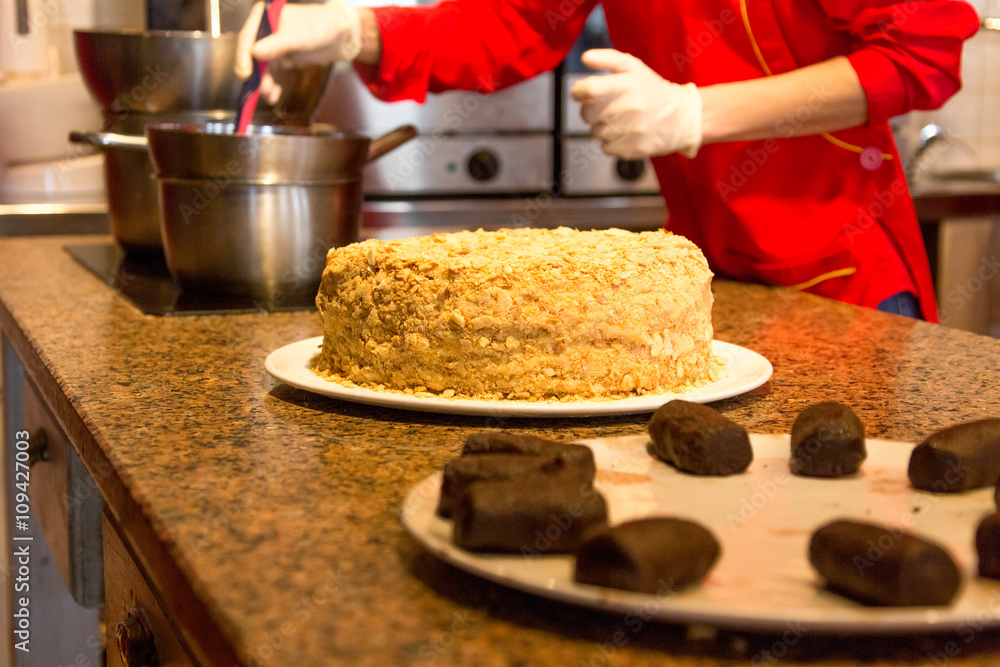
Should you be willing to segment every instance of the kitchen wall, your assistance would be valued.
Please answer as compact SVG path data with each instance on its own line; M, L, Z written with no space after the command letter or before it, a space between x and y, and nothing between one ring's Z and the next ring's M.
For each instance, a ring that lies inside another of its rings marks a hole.
M73 35L74 29L144 29L146 21L145 0L0 0L0 129L0 204L62 203L95 207L106 203L103 156L68 141L70 131L100 129L102 122L100 109L87 90L79 74ZM18 32L14 9L19 6L29 32L24 36Z
M963 88L939 110L914 112L901 121L900 148L905 160L920 142L919 131L931 124L938 126L946 139L927 151L920 162L921 170L927 172L974 169L1000 171L1000 30L982 29L967 41L963 55ZM942 321L945 325L1000 337L1000 216L946 221L941 230L938 292ZM996 18L1000 24L1000 0L969 0L983 19Z
M964 168L1000 168L1000 65L1000 30L982 29L965 43L962 66L963 88L939 110L912 113L908 128L917 130L931 122L938 124L952 139L946 148L935 152L933 163L935 169ZM973 5L983 18L997 18L1000 22L1000 0L972 0L969 4Z

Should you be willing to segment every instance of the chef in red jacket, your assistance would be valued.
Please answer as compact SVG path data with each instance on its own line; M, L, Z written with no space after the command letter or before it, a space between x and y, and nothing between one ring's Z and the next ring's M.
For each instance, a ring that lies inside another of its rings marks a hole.
M584 78L570 91L606 153L625 158L651 157L669 213L666 227L701 246L718 277L792 287L847 302L937 322L937 311L928 263L914 209L888 119L914 109L936 109L960 88L961 44L978 29L979 19L968 3L957 0L893 1L889 0L612 0L602 3L611 39L616 48L586 51L584 64L611 74ZM598 0L450 0L433 6L357 8L336 0L320 5L286 5L276 33L253 44L261 9L258 3L241 34L236 71L248 75L251 55L276 67L351 60L371 91L383 100L423 99L428 92L462 89L488 92L509 86L558 65L573 44ZM268 79L261 92L274 102L281 91Z

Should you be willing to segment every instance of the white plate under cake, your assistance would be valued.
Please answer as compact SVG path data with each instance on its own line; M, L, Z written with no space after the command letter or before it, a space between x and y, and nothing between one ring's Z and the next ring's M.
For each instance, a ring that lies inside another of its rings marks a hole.
M554 418L633 414L652 412L669 400L677 398L700 403L708 403L739 395L763 385L772 375L772 366L765 357L749 349L717 340L712 342L713 352L720 365L719 378L709 383L685 388L681 391L633 396L626 398L558 401L483 400L441 396L430 392L406 393L364 388L328 381L313 373L313 367L318 357L323 337L318 336L287 344L271 352L265 360L265 370L274 378L295 388L349 402L399 409L450 414L508 417Z

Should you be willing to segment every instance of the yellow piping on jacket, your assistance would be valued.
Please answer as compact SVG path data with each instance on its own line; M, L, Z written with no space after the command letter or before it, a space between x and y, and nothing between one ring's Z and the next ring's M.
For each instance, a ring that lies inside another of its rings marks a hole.
M756 57L766 76L771 77L773 75L765 60L753 33L749 20L747 8L746 4L746 0L740 0L740 7L743 23L748 37L750 41ZM821 132L820 135L829 142L841 148L858 153L863 153L866 149L860 146L854 145L837 138L826 132ZM890 160L894 157L888 153L881 152L881 157L886 160Z

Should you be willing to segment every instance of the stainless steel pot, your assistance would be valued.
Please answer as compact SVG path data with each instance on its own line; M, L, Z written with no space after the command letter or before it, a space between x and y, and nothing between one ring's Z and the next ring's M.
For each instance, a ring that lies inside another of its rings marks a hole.
M234 117L242 83L233 75L237 33L226 33L216 36L200 31L154 31L78 30L74 32L77 59L87 88L104 110L103 132L75 132L70 135L73 141L92 144L105 152L105 171L111 227L116 240L128 254L162 253L157 190L151 161L145 148L129 141L128 137L144 139L145 127L150 124L192 122L205 123ZM254 116L255 124L308 126L325 89L332 67L312 66L274 73L285 92L277 106L260 105Z
M105 156L105 178L112 235L126 254L151 254L163 256L157 187L144 133L146 125L165 122L210 122L224 119L233 114L229 112L179 112L168 114L148 114L140 113L122 114L104 113L106 132L73 132L69 135L70 141L91 145L103 151Z
M414 127L405 125L374 140L362 135L338 132L328 127L252 127L249 135L232 134L232 124L211 123L202 125L182 124L150 125L146 132L159 190L161 232L167 265L176 282L185 289L252 297L280 305L280 300L317 291L328 249L359 240L363 166L417 135Z

